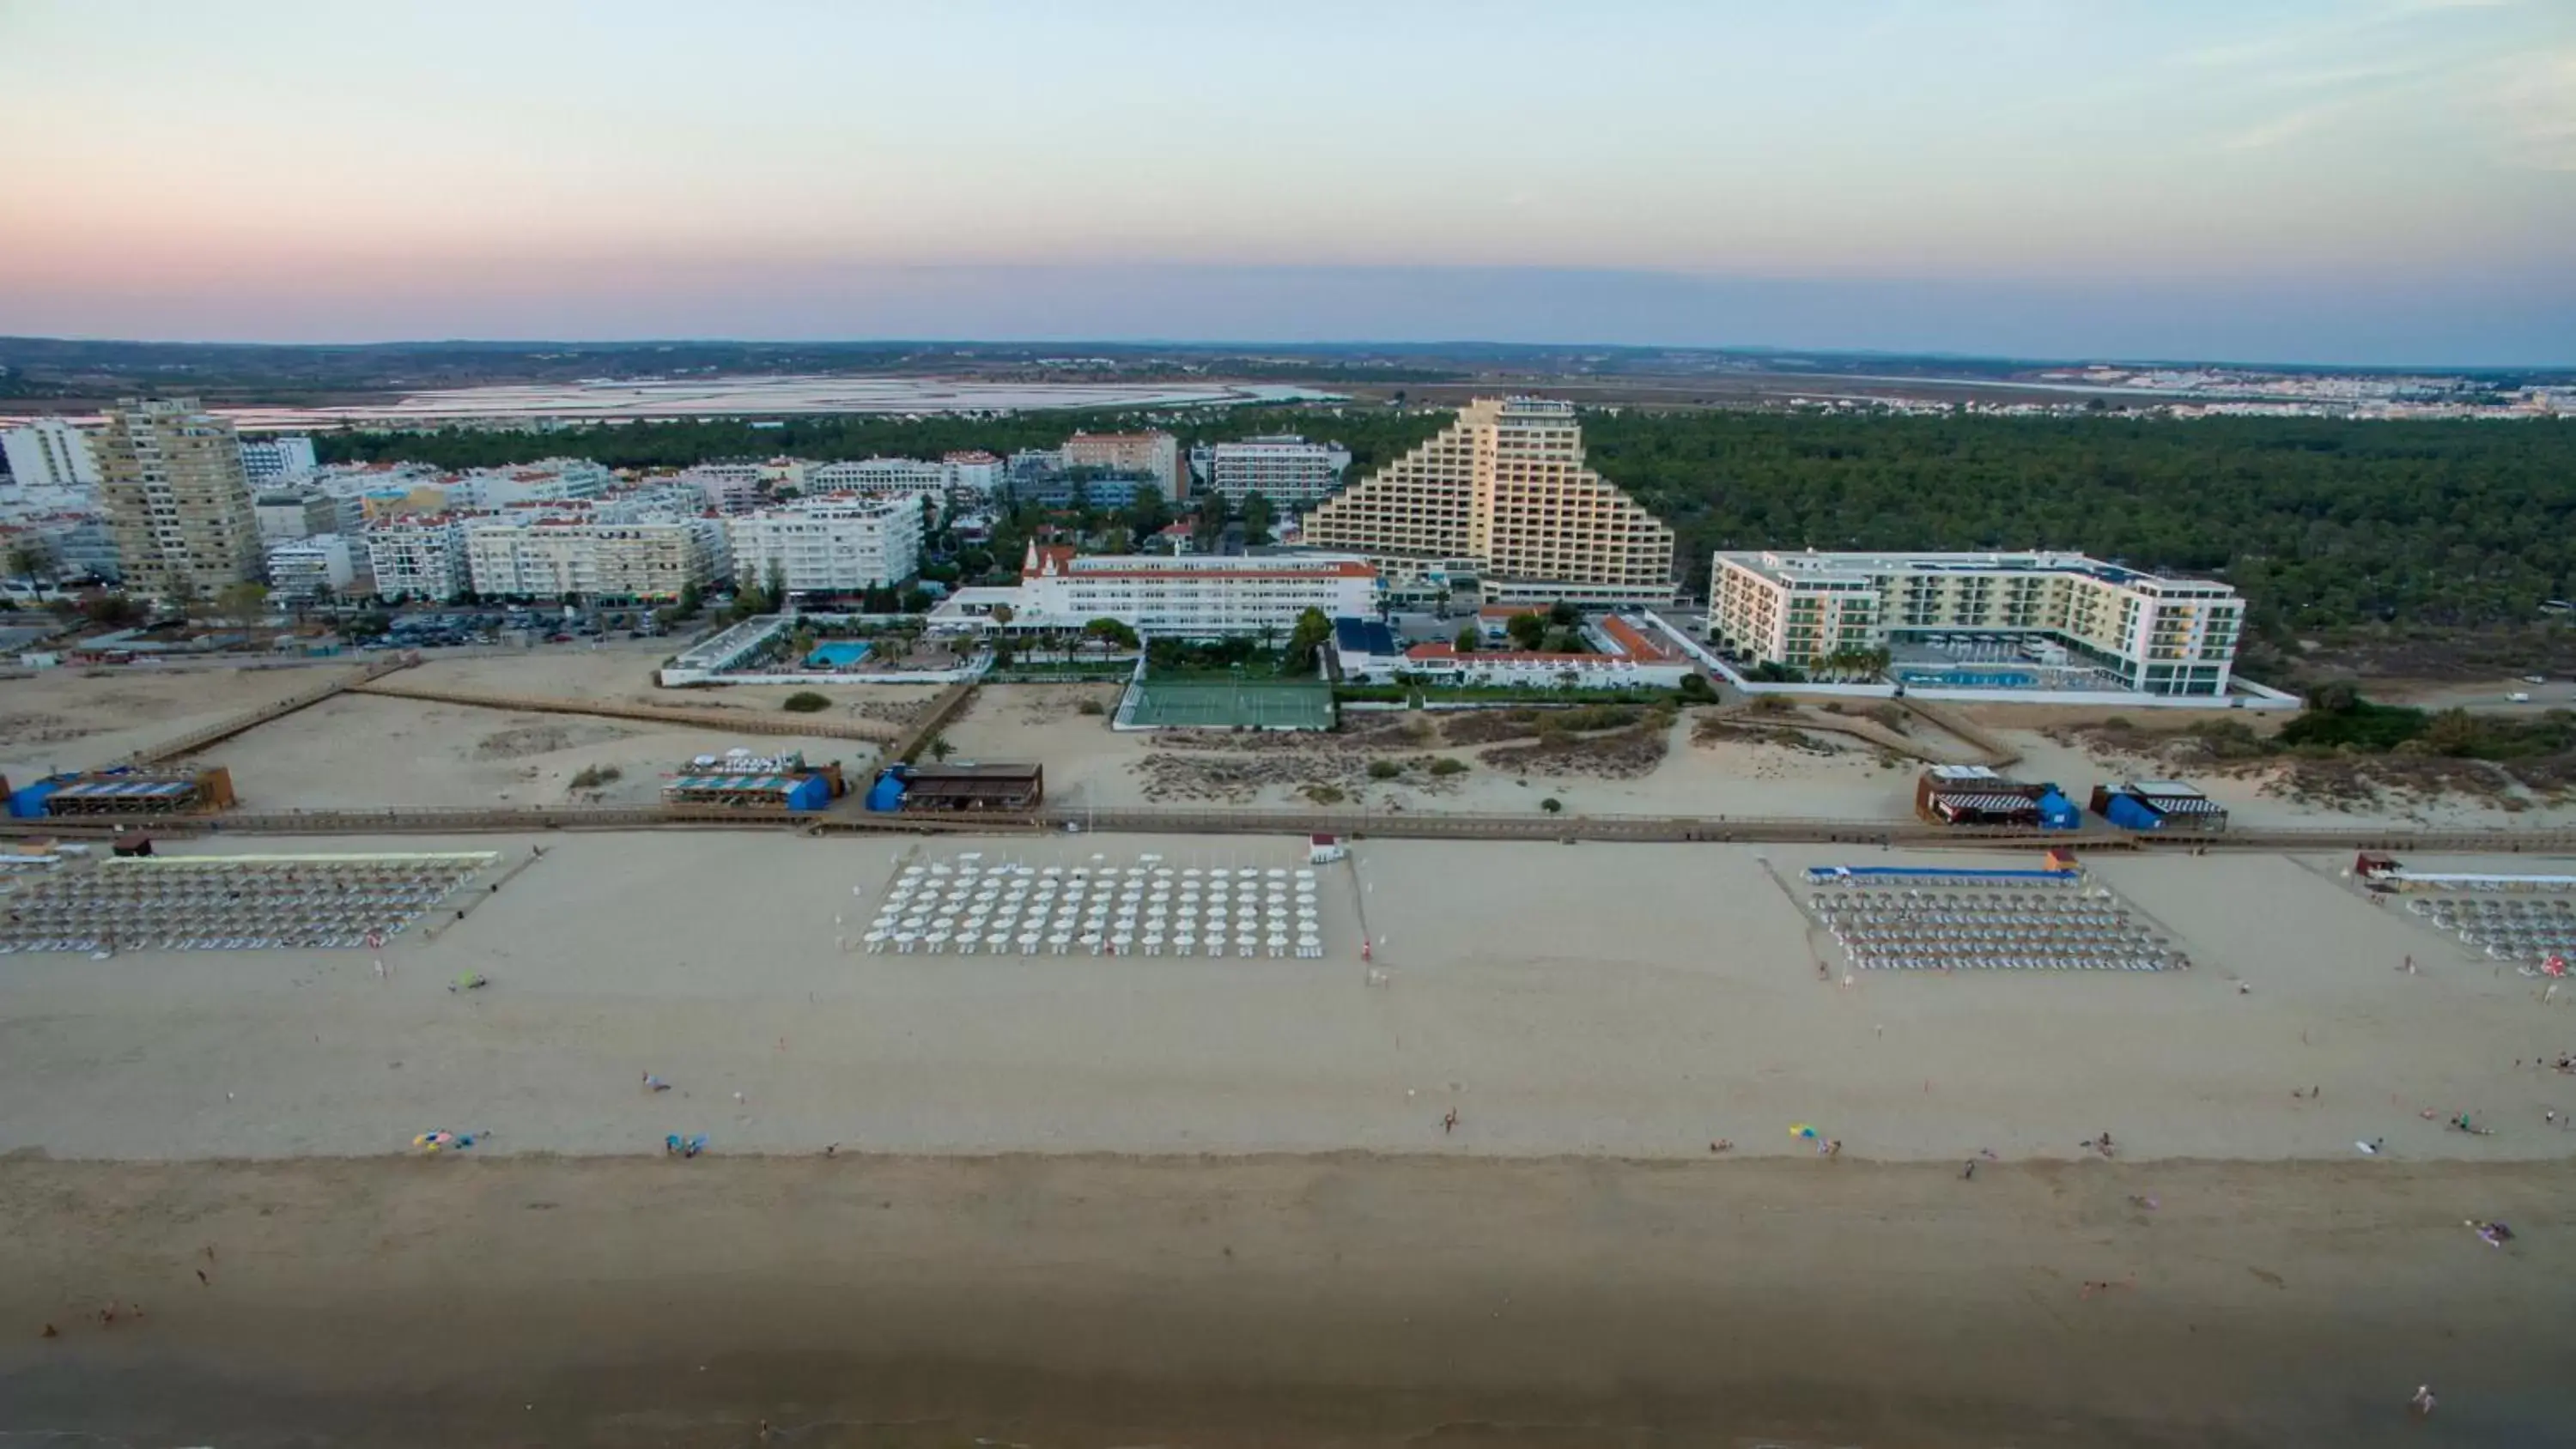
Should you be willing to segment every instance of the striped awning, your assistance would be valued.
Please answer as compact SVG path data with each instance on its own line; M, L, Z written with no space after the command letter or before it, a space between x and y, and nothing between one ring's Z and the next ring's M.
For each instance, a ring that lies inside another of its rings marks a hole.
M1941 793L1934 797L1937 804L1949 810L1983 813L2000 813L2037 809L2037 800L2022 795L1999 793Z
M2177 814L2213 814L2224 813L2224 807L2217 802L2200 795L2182 796L2153 795L2142 797L2149 806L2162 813Z

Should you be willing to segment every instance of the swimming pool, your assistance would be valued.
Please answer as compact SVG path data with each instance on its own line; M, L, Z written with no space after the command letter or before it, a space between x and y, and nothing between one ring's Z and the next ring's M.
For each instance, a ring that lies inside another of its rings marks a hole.
M818 644L806 658L804 662L807 668L842 670L854 667L870 653L870 646L865 642L839 641Z
M1943 668L1901 668L1894 671L1900 683L1917 686L1975 688L2035 688L2039 682L2037 674L2016 670L1952 666Z

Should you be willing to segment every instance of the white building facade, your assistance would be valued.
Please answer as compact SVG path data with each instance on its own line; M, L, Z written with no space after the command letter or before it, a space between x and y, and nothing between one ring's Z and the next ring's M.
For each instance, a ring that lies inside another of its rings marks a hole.
M954 493L962 492L988 497L1000 488L1007 479L1006 463L998 456L982 451L948 452L942 460L947 486Z
M508 468L475 470L455 475L444 482L447 504L455 510L504 508L508 506L598 498L609 490L613 480L610 470L603 464L587 459L556 458Z
M1282 510L1299 513L1338 491L1351 460L1350 452L1336 445L1310 442L1295 435L1277 435L1218 443L1193 449L1193 467L1208 488L1238 507L1255 491Z
M2071 553L1854 553L1720 552L1713 557L1709 629L1713 640L1747 660L1811 671L1845 652L1918 648L1933 652L1987 640L2027 647L2021 658L2044 667L2072 664L2115 678L2121 688L2159 696L2227 694L2245 604L2231 587L2214 581L2160 577ZM1920 677L1909 679L1904 661L1894 670L1900 683L1972 682L1978 669L1999 680L2013 673L2012 657L1958 665L1949 680L1938 657L1914 662Z
M46 418L0 432L0 456L5 456L9 474L17 487L95 490L103 480L90 439L83 431L62 419Z
M923 538L922 507L914 496L901 494L890 496L831 496L768 508L724 521L730 537L733 575L744 584L764 585L774 572L783 576L787 590L795 594L845 595L897 584L917 573Z
M310 474L319 467L316 451L311 437L294 435L265 435L243 438L240 445L244 472L254 487Z
M267 552L266 564L272 598L283 603L307 603L323 597L354 597L374 590L363 582L368 556L364 548L337 534L320 534L274 544Z
M1327 618L1375 616L1379 610L1377 572L1364 558L1343 554L1289 554L1253 556L1076 555L1069 547L1031 544L1017 589L967 589L930 616L934 629L1078 629L1095 619L1112 618L1146 635L1189 639L1288 633L1307 610L1320 610ZM1012 613L1006 625L992 612L995 605L1007 605Z
M706 506L728 515L748 512L757 505L762 495L763 473L761 464L703 464L689 469L679 475L679 480L694 488Z
M468 587L462 522L450 515L423 515L382 520L369 527L365 536L370 569L378 595L398 602L408 600L443 602L455 597Z
M880 496L903 495L945 501L950 474L946 463L907 458L877 457L860 460L847 460L811 465L806 473L808 491L819 494L862 494Z

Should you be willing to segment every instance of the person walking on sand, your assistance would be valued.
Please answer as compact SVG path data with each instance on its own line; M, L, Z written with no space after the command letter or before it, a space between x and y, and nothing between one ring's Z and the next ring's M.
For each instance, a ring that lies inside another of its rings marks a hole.
M1454 1107L1448 1110L1442 1119L1444 1135L1453 1134L1459 1119L1459 1114Z
M2410 1407L2420 1417L2428 1417L2435 1407L2436 1399L2428 1385L2420 1385L2410 1400Z

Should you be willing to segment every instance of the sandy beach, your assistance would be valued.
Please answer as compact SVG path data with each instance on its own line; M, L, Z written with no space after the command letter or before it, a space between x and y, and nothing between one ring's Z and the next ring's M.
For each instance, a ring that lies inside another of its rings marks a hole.
M726 832L168 841L179 854L495 850L514 875L382 949L0 956L0 1440L37 1428L152 1443L631 1444L858 1446L1141 1443L1997 1445L2539 1444L2576 1412L2561 1374L2576 1183L2576 1077L2536 1063L2576 1049L2576 995L2547 989L2352 886L2343 856L2094 855L2091 881L2193 963L2160 973L1854 972L1811 912L1810 865L2032 866L2037 852L1361 840L1317 875L1324 958L866 953L859 937L905 866L1282 871L1307 864L1302 839L1064 835L901 838ZM848 760L863 746L347 695L224 745L246 803L276 806L561 798L579 768L617 766L607 798L644 798L685 754L751 742ZM1523 809L1542 790L1584 810L1894 816L1911 778L1868 757L1690 738L1685 718L1652 771L1630 780L1512 780L1481 769L1405 808ZM1151 738L1109 732L1073 688L992 690L949 733L961 757L1044 759L1058 800L1139 800ZM455 688L628 694L624 665L594 660L551 681L510 658L443 665ZM127 701L74 696L55 730L129 709L131 736L183 729L198 698L160 683ZM221 675L219 718L304 679ZM471 1153L420 1159L407 1144L432 1128L479 1134ZM2521 856L2414 864L2544 871L2565 863ZM43 748L103 749L124 736L96 726ZM2429 1379L2445 1398L2420 1425L2404 1397ZM706 1157L667 1160L667 1135L706 1135ZM2493 1218L2518 1234L2498 1249L2465 1226ZM854 686L838 707L904 707Z
M654 1151L668 1132L708 1132L722 1151L1250 1153L1359 1151L1696 1158L1727 1137L1746 1155L1807 1152L1785 1129L1804 1121L1873 1160L2074 1159L2105 1129L2133 1156L2218 1159L2350 1158L2355 1140L2386 1138L2392 1158L2556 1159L2576 1148L2543 1114L2576 1112L2576 1078L2527 1065L2576 1045L2576 1008L2402 913L2373 907L2335 874L2341 862L2267 857L2103 857L2097 878L2173 935L2196 969L2165 974L1861 973L1852 984L1783 881L1851 855L1788 848L1366 842L1321 882L1326 959L864 954L856 941L899 859L941 860L978 848L989 861L1275 867L1303 861L1284 841L1091 837L819 842L773 835L598 834L549 838L546 856L436 940L396 939L382 984L363 950L0 957L0 1149L125 1159L379 1155L431 1127L493 1131L501 1151L615 1155ZM2029 854L1923 856L1867 850L1860 862L2034 863ZM539 841L387 841L392 849L497 848L517 859ZM2497 1121L2491 1138L2444 1131L2425 1111ZM337 840L259 842L262 850L369 848ZM468 970L494 983L468 996L446 988ZM647 1071L675 1084L668 1095L638 1091Z

